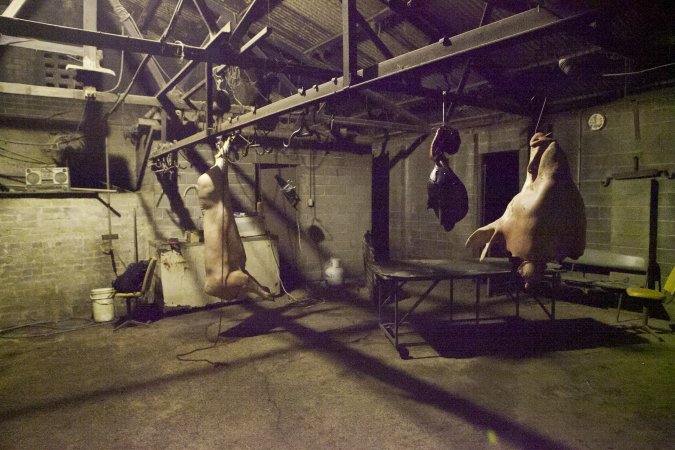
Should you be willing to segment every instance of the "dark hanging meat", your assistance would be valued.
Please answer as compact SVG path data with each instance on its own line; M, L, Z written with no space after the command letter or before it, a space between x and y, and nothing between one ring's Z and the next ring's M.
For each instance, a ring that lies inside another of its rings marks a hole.
M461 142L458 131L450 127L441 127L437 131L430 147L429 156L435 162L435 166L430 175L427 187L428 193L427 207L433 209L441 224L447 232L452 230L455 224L465 217L468 212L468 194L465 187L461 181L448 165L448 161L444 154L456 154Z
M468 212L468 196L466 188L454 172L446 165L442 165L436 164L431 173L428 183L428 198L427 207L433 209L441 224L447 232L452 230L455 224L465 217Z

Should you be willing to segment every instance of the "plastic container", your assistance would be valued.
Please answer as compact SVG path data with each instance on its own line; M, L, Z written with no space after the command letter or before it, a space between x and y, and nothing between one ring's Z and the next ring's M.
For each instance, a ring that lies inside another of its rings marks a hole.
M341 286L343 283L344 270L341 266L341 260L338 258L330 258L329 264L324 273L327 286Z
M90 298L92 301L92 311L94 322L109 322L115 319L114 308L114 299L115 289L111 288L100 288L90 290Z

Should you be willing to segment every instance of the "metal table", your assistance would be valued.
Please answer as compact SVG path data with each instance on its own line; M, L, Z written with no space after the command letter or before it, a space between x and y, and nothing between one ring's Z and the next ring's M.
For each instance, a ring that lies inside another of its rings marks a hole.
M394 260L382 263L372 263L371 268L375 281L379 324L385 335L405 359L408 350L399 341L399 328L413 313L417 307L421 304L441 281L450 280L450 291L449 295L450 309L450 317L452 321L452 308L454 301L454 280L470 279L475 281L475 323L480 321L480 293L481 283L495 277L502 276L507 278L507 294L514 300L517 318L519 314L519 288L517 284L520 280L514 268L508 260L485 262L441 259L436 260L428 259L411 259L409 260ZM399 292L406 283L416 281L427 281L431 284L416 300L412 306L405 311L401 311ZM393 304L393 317L383 318L385 311L384 307L389 304ZM550 318L554 319L554 299L552 299L552 313L547 312L544 305L539 302Z

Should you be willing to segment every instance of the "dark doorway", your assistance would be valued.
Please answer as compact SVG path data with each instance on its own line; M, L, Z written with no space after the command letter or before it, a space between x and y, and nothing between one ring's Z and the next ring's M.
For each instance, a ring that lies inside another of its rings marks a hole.
M500 152L482 154L482 198L481 225L486 225L501 217L510 201L519 191L519 152L516 150ZM491 246L489 256L498 257L509 256L504 246L499 246Z

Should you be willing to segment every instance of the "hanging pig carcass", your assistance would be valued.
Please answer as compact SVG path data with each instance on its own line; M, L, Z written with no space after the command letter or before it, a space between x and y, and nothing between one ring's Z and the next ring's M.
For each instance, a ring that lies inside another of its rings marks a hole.
M586 219L583 200L572 178L567 158L555 140L540 132L534 134L530 141L530 159L527 171L527 177L521 191L511 200L502 216L497 220L476 230L468 239L466 243L467 247L479 248L484 245L480 260L487 255L490 245L499 241L505 242L507 250L514 256L523 260L518 269L527 284L541 280L548 262L561 261L566 257L576 259L583 254L585 247Z

